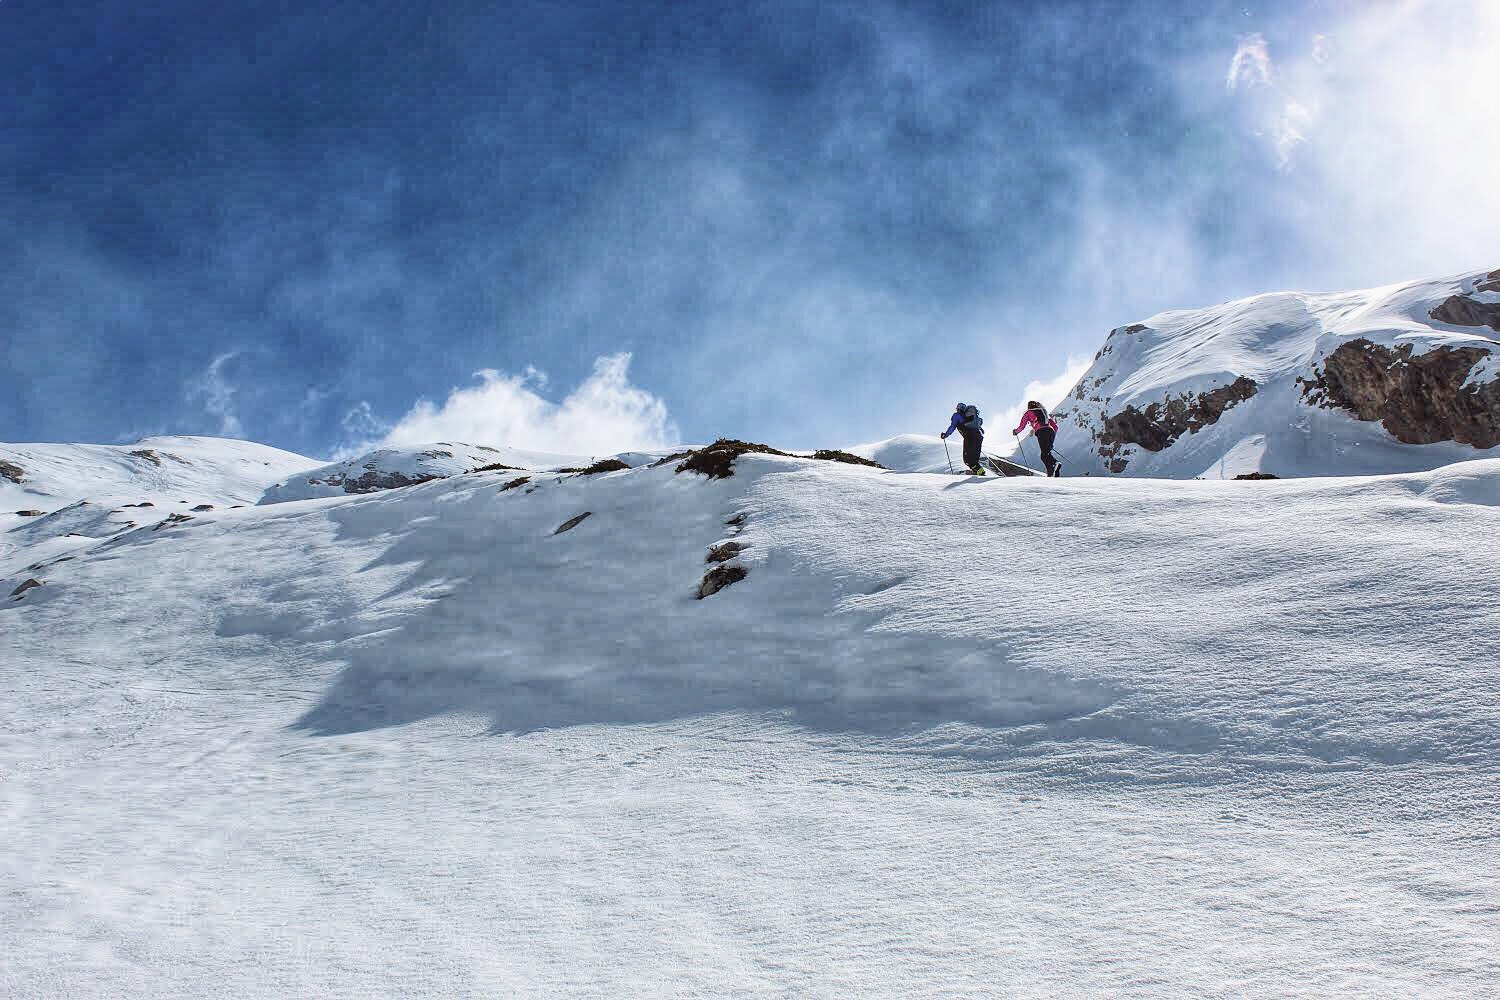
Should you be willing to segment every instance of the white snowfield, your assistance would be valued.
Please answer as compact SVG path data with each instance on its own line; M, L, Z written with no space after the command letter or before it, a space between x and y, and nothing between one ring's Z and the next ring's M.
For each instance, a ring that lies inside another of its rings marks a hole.
M49 512L88 496L101 501L117 498L161 504L187 500L225 505L256 503L269 485L291 474L318 466L317 460L247 441L202 437L150 437L129 445L49 444L0 444L0 461L22 470L20 483L0 473L0 515L11 518L18 509L39 509ZM11 527L13 522L0 520L0 530Z
M1130 406L1142 409L1176 398L1225 388L1242 375L1258 384L1255 395L1230 407L1214 424L1186 433L1161 452L1126 446L1124 475L1140 477L1230 479L1242 473L1267 472L1283 477L1357 475L1426 470L1462 461L1500 456L1500 448L1481 450L1451 441L1418 446L1397 441L1376 421L1362 421L1347 411L1310 405L1300 379L1311 379L1326 355L1349 341L1362 340L1387 348L1410 347L1416 356L1438 347L1478 347L1491 353L1471 370L1468 382L1493 380L1500 371L1500 335L1487 327L1460 327L1434 320L1428 313L1450 296L1462 294L1482 303L1500 302L1500 292L1476 290L1487 274L1475 273L1336 294L1268 293L1204 309L1167 311L1113 333L1070 397L1054 409L1060 427L1056 445L1065 462L1064 475L1102 475L1110 472L1097 447L1101 408L1114 416Z
M256 504L270 485L290 474L317 466L314 459L251 442L230 439L199 437L152 437L124 446L77 444L0 444L0 575L8 574L37 559L58 557L100 539L206 504L216 508Z
M373 492L436 478L444 478L494 466L506 466L520 470L552 470L564 467L583 468L593 463L593 457L538 452L463 443L438 442L425 446L381 448L366 454L313 468L304 467L266 489L259 502L266 504Z
M891 472L800 458L742 457L727 481L651 467L593 476L480 472L379 493L211 512L94 541L0 583L0 993L20 997L623 997L1483 996L1500 994L1500 619L1500 460L1385 477L1259 482L975 478ZM710 545L738 541L745 578L698 601Z

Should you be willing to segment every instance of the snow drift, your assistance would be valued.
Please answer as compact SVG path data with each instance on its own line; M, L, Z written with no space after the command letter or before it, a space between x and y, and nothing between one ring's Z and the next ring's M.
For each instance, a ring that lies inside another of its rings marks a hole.
M1172 311L1114 330L1058 412L1060 450L1067 460L1066 474L1118 474L1175 478L1227 478L1257 472L1286 476L1368 474L1428 469L1500 451L1500 270L1340 294L1281 293L1258 296L1207 309Z
M801 457L742 454L724 479L677 471L681 461L585 475L495 469L378 492L165 517L33 559L0 582L0 801L8 847L0 859L0 943L6 987L21 995L651 995L1486 994L1500 981L1493 941L1500 868L1492 827L1500 776L1500 593L1490 556L1500 538L1500 460L1385 477L1259 482L974 478L891 471ZM892 460L926 461L918 440L868 449ZM741 571L706 597L702 582L722 567Z

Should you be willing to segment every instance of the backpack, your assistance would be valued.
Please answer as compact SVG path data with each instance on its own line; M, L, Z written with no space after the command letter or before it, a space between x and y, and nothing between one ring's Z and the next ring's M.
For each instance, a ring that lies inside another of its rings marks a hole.
M971 404L964 407L962 411L963 420L962 427L970 428L974 430L981 430L983 421L979 414L977 406Z

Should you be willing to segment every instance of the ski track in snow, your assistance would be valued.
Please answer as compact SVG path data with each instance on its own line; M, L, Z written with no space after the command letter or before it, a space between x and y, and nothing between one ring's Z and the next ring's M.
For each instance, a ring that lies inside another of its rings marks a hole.
M0 994L20 996L1170 996L1489 995L1500 992L1500 864L1493 824L1500 807L1500 594L1491 557L1500 538L1500 460L1375 479L1257 482L977 480L748 456L725 482L653 468L586 478L537 474L529 487L499 492L507 473L473 475L375 495L207 513L185 523L77 542L23 601L0 603L0 827ZM709 545L734 537L749 577L702 602L692 599ZM552 531L584 510L594 515L561 536Z

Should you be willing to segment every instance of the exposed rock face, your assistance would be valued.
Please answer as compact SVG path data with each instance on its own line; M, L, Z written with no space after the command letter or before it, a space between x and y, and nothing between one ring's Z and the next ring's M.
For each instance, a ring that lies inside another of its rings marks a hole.
M19 466L9 462L0 461L0 477L7 479L14 483L19 484L24 481L24 470Z
M886 468L879 463L841 450L821 449L814 453L813 458L820 460L833 461L882 469Z
M1482 347L1438 347L1416 356L1409 344L1390 349L1361 338L1344 343L1326 357L1314 380L1303 382L1303 397L1315 405L1347 409L1363 420L1379 421L1389 433L1403 443L1424 445L1448 440L1486 450L1500 444L1500 382L1465 385L1474 366L1492 353Z
M558 535L571 530L579 525L586 519L592 515L592 511L587 511L566 521L557 528L553 534Z
M730 564L716 566L707 572L700 582L696 595L699 600L712 595L729 586L746 578L749 573L744 567Z
M30 590L44 585L42 581L32 578L25 581L12 591L11 597L18 599Z
M728 541L712 547L705 558L708 563L719 563L726 562L736 557L744 548L744 544L734 541Z
M1464 295L1455 295L1450 297L1430 312L1431 318L1454 325L1480 327L1487 327L1500 332L1500 303L1485 303Z
M354 478L336 475L320 480L309 481L339 487L347 494L365 494L425 483L442 477L430 475L408 476L399 472L368 469L361 476Z
M1481 302L1469 294L1456 294L1449 297L1429 312L1432 319L1453 325L1475 327L1486 327L1500 332L1500 303ZM1477 284L1475 292L1500 292L1500 269L1491 272Z
M1119 453L1128 445L1135 445L1152 452L1162 451L1183 435L1217 422L1226 410L1256 394L1257 386L1253 380L1241 375L1228 385L1199 394L1191 392L1140 408L1131 405L1115 415L1104 415L1104 425L1098 436L1100 456L1105 458L1112 472L1123 472L1129 461Z

